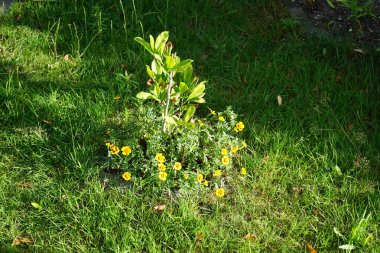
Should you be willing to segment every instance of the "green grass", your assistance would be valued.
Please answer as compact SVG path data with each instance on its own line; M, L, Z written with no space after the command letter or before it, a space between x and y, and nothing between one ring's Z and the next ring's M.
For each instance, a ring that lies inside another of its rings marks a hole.
M352 243L358 248L355 252L379 252L380 164L379 108L380 56L374 49L365 48L366 54L355 53L353 49L362 46L347 42L320 41L309 37L298 27L283 26L289 18L279 1L168 1L104 1L68 0L64 1L19 1L9 13L0 18L0 252L307 252L306 243L311 244L319 252L337 252L340 245ZM246 180L234 182L225 198L217 203L211 195L195 190L174 198L165 191L158 193L147 187L129 188L118 176L103 174L105 150L104 145L108 130L117 133L122 126L123 108L134 108L135 94L146 87L145 65L150 57L132 40L136 36L156 35L167 29L181 57L194 59L196 74L208 82L206 97L209 107L220 111L230 104L247 125L244 137L255 154L246 158L249 176ZM15 237L27 237L34 241L32 245L11 246ZM152 210L156 204L166 204L168 208L161 214ZM248 232L257 236L252 242L243 238ZM30 202L42 202L42 210L35 209ZM374 237L365 245L360 244L370 233ZM351 231L359 226L363 230L352 237ZM203 243L196 244L198 233L203 233ZM334 226L344 235L346 240L334 233ZM19 182L30 182L30 187L19 187ZM278 94L284 99L281 107L277 103ZM129 79L119 76L127 70ZM121 95L120 102L112 99ZM68 53L71 61L63 59ZM343 174L336 172L337 165Z

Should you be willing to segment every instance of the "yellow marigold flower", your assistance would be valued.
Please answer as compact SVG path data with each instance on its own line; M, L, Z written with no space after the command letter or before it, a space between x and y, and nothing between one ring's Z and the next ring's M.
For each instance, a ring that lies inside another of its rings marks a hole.
M119 153L120 150L119 149L117 146L112 145L111 147L110 145L111 154L115 155Z
M228 165L229 163L229 157L227 156L223 156L221 160L224 165Z
M235 153L233 154L237 153L238 149L238 147L237 146L233 146L231 149L232 153Z
M119 96L115 96L114 99L116 100L120 100L121 97Z
M204 178L202 174L198 174L197 176L197 180L200 184L202 182Z
M242 167L240 173L240 174L245 176L247 173L246 168L244 167Z
M207 187L209 184L209 183L206 179L203 183L203 185Z
M181 171L182 165L180 162L175 162L174 166L173 166L175 170L179 171L180 169Z
M164 163L165 162L165 158L162 153L157 153L155 157L156 160L160 163Z
M247 143L245 141L241 141L243 142L241 143L244 148L248 147L247 146Z
M224 188L217 188L215 191L215 195L218 197L223 197L225 193L225 192Z
M188 180L189 178L189 176L186 172L183 176L185 180Z
M162 163L161 162L158 166L159 171L165 171L166 170L166 166Z
M121 148L122 153L123 155L127 155L127 156L131 154L132 151L130 147L129 146L125 146Z
M130 181L132 177L130 172L125 172L124 174L123 172L122 178L126 181Z
M221 176L222 172L221 170L217 170L214 172L214 176L217 177Z
M163 181L165 181L167 178L167 173L162 171L160 171L158 175L159 179Z
M225 148L224 147L221 151L222 156L223 155L227 155L228 154L228 150Z
M220 116L219 115L218 120L224 122L225 120L226 119L222 116Z
M243 131L244 127L245 127L243 121L242 123L241 121L237 123L234 128L234 131L237 132Z

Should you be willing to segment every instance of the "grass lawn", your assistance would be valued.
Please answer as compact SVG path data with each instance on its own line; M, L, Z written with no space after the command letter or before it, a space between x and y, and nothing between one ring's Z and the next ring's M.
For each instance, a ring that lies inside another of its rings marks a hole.
M309 37L288 15L278 0L196 1L183 0L131 1L82 0L48 1L16 1L8 14L0 15L0 252L315 252L338 252L341 245L353 245L356 252L380 252L380 182L380 99L380 52L364 46L364 54L353 50L363 47L347 41L331 42ZM174 198L166 190L158 191L149 186L132 188L117 175L104 173L106 150L104 144L108 137L107 132L116 133L123 128L124 108L133 109L137 103L135 95L146 88L145 66L151 57L132 39L137 36L146 38L165 30L170 31L170 38L175 44L175 49L183 59L194 59L195 72L203 80L207 80L206 103L199 111L206 115L208 106L219 112L229 105L240 115L246 126L244 137L253 153L246 156L247 178L234 181L225 196L217 201L199 188ZM165 203L166 210L156 213L154 206ZM282 105L276 100L279 95L282 99Z

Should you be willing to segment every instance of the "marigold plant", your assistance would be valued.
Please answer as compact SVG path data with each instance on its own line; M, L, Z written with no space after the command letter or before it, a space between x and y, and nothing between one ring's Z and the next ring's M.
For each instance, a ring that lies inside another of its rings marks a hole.
M244 164L244 154L249 151L247 143L239 138L245 127L243 121L237 121L237 116L230 107L223 111L214 110L209 108L209 114L201 117L196 112L200 105L206 102L204 98L206 81L201 81L193 74L192 60L181 60L173 50L173 46L168 39L168 32L163 32L156 38L150 35L148 43L141 38L135 38L153 58L152 62L146 69L149 79L149 90L138 93L137 97L140 101L132 113L128 113L128 118L124 122L123 128L116 131L108 131L106 145L108 153L108 168L124 171L120 175L128 183L139 185L148 183L169 189L195 188L213 191L217 197L223 197L229 186L229 179L248 174Z

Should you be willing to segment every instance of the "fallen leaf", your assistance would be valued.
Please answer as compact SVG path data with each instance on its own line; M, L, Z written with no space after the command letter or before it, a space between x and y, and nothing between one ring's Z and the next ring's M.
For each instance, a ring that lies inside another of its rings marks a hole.
M29 244L29 245L33 243L33 241L31 239L22 237L16 237L13 241L12 245L14 246L22 244Z
M279 94L277 97L277 101L280 107L282 104L282 98Z
M198 235L196 240L195 243L197 246L201 243L202 243L203 238L203 234L201 231Z
M348 130L352 130L353 126L353 124L354 123L350 122L348 124Z
M121 97L120 96L116 96L115 95L114 100L120 100Z
M294 193L300 193L304 190L303 189L302 187L294 186L293 185L292 190Z
M30 187L31 185L31 183L29 182L21 182L17 183L17 186L20 187Z
M359 49L354 49L353 52L362 53L360 54L365 54L364 50L362 49L357 48Z
M50 125L52 124L52 122L47 120L42 120L42 122Z
M71 60L71 56L68 54L67 53L64 57L65 62L66 61L70 61Z
M245 239L251 241L255 240L257 237L255 234L249 233L245 235L244 238Z
M313 248L311 244L307 244L307 248L310 252L311 253L317 253L317 251Z
M167 206L163 204L161 205L156 205L154 208L155 211L164 211L166 207Z

